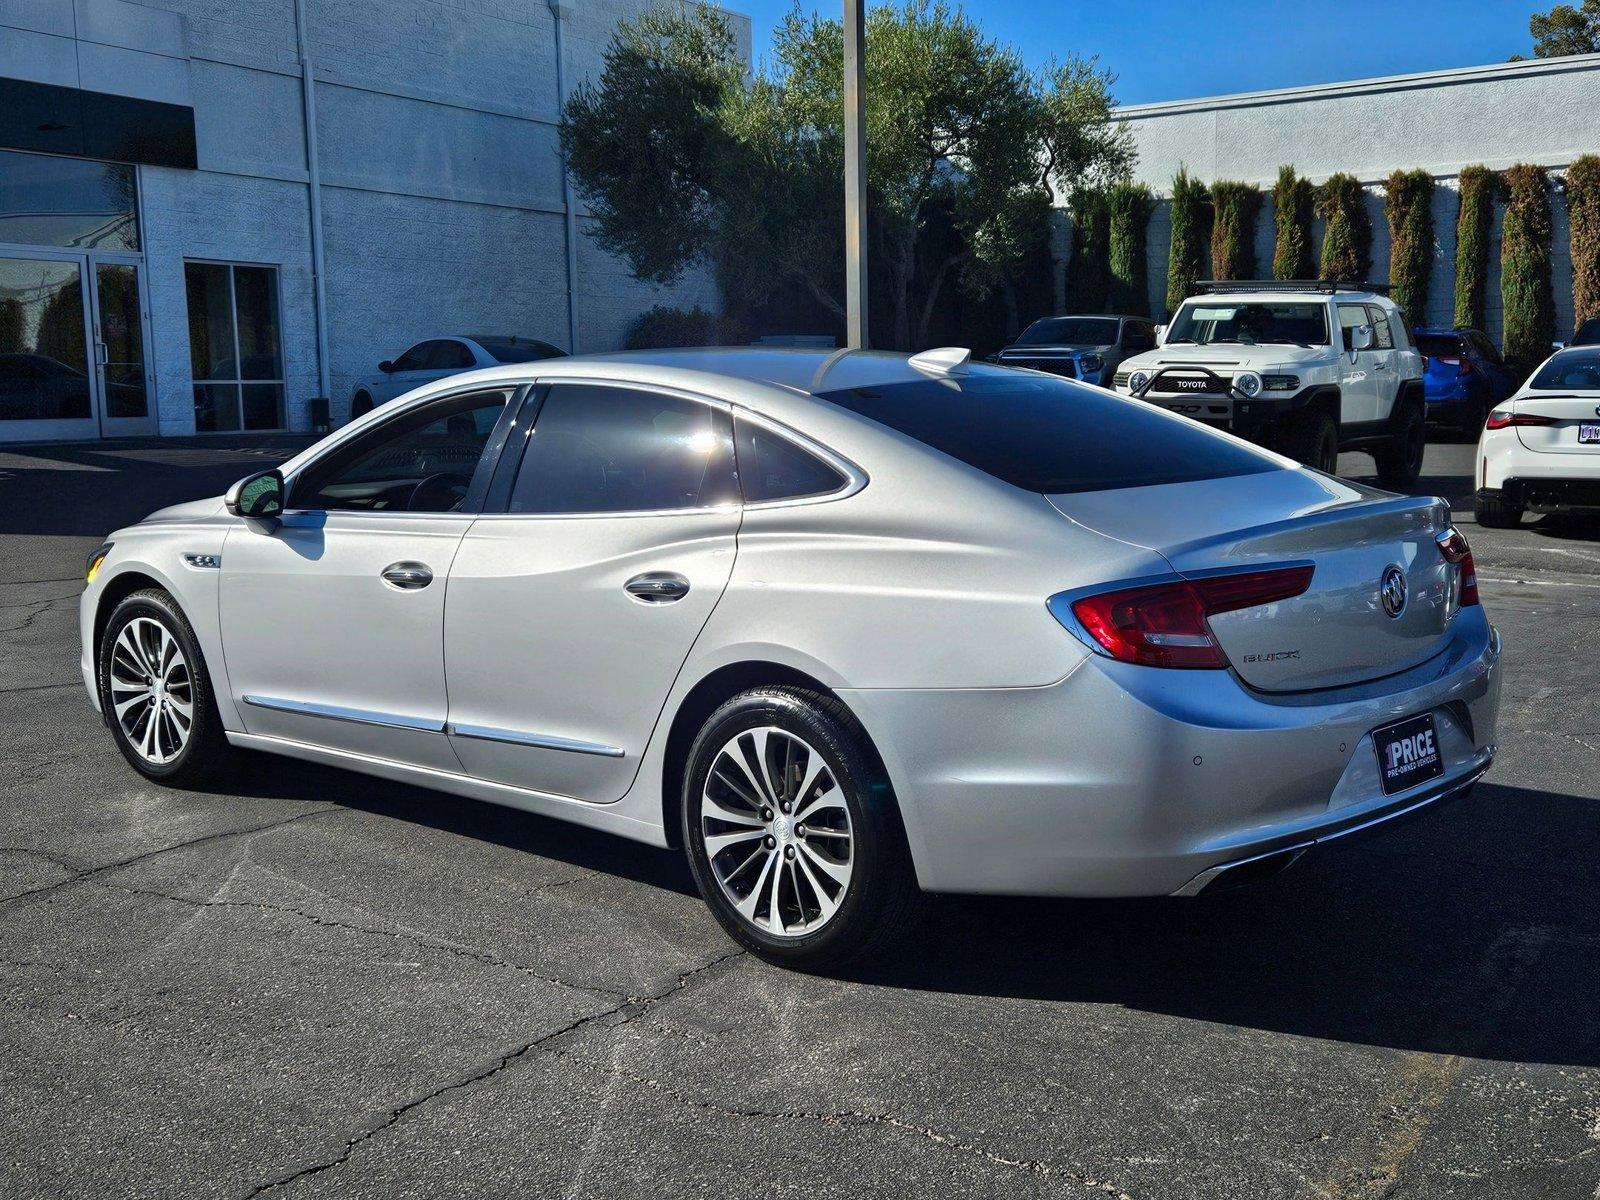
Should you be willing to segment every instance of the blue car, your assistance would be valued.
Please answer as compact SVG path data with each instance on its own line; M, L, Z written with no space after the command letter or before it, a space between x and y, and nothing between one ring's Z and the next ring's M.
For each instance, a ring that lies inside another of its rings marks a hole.
M1418 328L1413 331L1416 344L1424 359L1424 388L1428 423L1458 429L1463 437L1476 442L1491 408L1512 394L1517 382L1498 350L1483 332L1466 328L1444 329Z
M1012 344L1002 349L994 360L1004 365L1025 367L1108 387L1118 365L1127 357L1156 348L1155 326L1148 318L1112 315L1070 315L1036 319Z

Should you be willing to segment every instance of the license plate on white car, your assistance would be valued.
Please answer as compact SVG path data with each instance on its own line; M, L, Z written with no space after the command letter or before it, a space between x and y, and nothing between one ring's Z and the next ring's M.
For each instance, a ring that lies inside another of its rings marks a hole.
M1377 756L1383 793L1388 796L1444 774L1444 767L1433 716L1430 712L1373 731L1372 738Z
M1578 427L1578 444L1600 444L1600 424L1581 423Z

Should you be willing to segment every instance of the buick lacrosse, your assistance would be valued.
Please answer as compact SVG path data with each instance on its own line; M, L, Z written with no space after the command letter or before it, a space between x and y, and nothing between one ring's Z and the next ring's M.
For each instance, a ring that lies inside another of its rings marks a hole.
M1500 642L1479 601L1471 552L1440 499L1399 497L1331 477L1155 406L1041 373L970 363L962 350L905 355L748 349L679 351L520 363L441 380L364 416L276 469L243 479L223 497L171 507L115 534L90 557L81 609L82 677L123 755L145 777L185 787L204 783L237 747L277 753L550 815L685 852L704 900L733 938L767 959L816 969L877 950L910 923L922 891L1088 896L1183 895L1271 873L1312 847L1467 791L1495 754Z

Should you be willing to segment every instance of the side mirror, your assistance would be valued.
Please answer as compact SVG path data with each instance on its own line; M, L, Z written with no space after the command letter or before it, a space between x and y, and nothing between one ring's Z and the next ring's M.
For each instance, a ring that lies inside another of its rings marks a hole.
M1166 324L1158 325L1154 328L1154 342L1156 346L1163 345L1168 327Z
M1372 349L1374 342L1372 325L1364 324L1353 328L1351 332L1351 348L1356 351L1367 351Z
M393 361L385 359L378 364L378 369L385 374L391 373L395 370Z
M225 506L231 515L258 520L277 518L283 511L284 480L281 472L275 469L244 478L231 486L225 496Z

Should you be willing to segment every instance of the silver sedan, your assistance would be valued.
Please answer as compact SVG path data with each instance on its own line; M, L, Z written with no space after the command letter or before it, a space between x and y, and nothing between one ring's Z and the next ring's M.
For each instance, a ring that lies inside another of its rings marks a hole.
M709 908L737 941L771 960L819 969L880 949L912 923L923 891L1095 896L1188 895L1275 872L1311 847L1463 793L1487 770L1495 752L1500 640L1479 602L1471 552L1440 499L1399 497L1335 479L1158 408L1047 375L970 363L959 350L916 355L725 349L553 360L457 375L374 411L274 470L119 531L91 558L81 608L82 678L124 756L145 777L187 787L212 779L236 747L269 751L512 806L684 850Z

